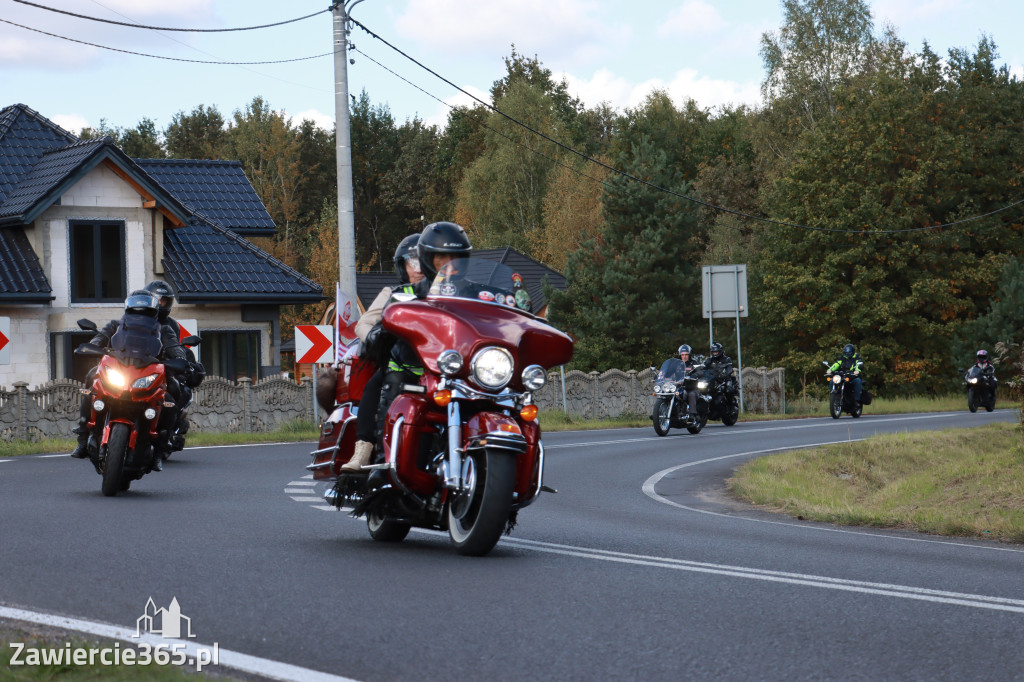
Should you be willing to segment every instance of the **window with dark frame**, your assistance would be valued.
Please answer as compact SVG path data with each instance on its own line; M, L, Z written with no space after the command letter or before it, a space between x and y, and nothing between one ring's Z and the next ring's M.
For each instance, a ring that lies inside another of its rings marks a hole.
M200 360L204 366L208 376L219 376L235 381L242 377L248 377L255 381L259 378L260 344L260 331L205 331L201 333L202 343L199 347Z
M70 235L69 243L70 259L71 301L75 303L90 302L122 302L127 294L125 254L125 232L124 223L119 221L71 221L69 225Z

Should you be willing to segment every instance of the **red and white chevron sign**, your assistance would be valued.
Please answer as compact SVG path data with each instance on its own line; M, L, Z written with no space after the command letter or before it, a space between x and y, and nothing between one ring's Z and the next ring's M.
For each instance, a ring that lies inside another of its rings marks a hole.
M10 340L11 332L11 322L9 317L0 317L0 365L11 364L11 344Z
M295 325L296 363L312 363L317 364L330 363L335 360L334 335L334 327L330 325Z

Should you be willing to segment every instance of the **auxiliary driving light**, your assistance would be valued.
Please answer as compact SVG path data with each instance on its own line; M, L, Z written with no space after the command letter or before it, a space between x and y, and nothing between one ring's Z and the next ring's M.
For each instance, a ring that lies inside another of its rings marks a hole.
M156 410L152 408L148 408L144 411L144 415L147 420L152 420L156 418L157 414Z
M105 410L106 406L104 401L99 399L94 401L93 405L93 409L97 412L101 412Z

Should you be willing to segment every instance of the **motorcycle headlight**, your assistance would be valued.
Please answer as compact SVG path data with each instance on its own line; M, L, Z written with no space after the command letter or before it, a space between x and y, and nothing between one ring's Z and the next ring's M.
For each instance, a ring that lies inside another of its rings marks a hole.
M442 352L438 357L437 361L440 371L447 376L453 376L461 370L463 365L463 359L460 353L454 350L449 349Z
M707 389L708 385L707 381L701 380L697 382L697 387L699 390L703 390Z
M126 378L120 371L113 369L107 369L103 375L103 380L111 389L120 390L124 388L126 384Z
M842 379L840 375L834 375L832 378L832 383L837 384L841 383Z
M132 389L147 389L156 381L159 376L158 372L141 378L134 381L132 385Z
M968 382L972 384L976 384L978 382L978 378L977 377L973 377L969 379L968 378Z
M511 354L505 349L497 347L488 347L476 353L471 363L471 370L475 381L482 386L489 389L499 389L505 386L512 377L514 365Z
M524 385L528 390L535 391L543 387L546 383L547 376L544 368L538 365L530 365L522 371L522 380Z

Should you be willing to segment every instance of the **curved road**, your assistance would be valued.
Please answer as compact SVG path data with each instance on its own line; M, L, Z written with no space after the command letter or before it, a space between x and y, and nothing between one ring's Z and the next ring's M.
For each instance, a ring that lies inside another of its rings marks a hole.
M393 546L370 541L364 522L325 508L318 498L326 487L307 478L309 443L187 449L121 497L103 498L90 465L61 456L0 459L0 605L134 628L150 596L159 608L176 597L199 643L357 680L433 679L492 680L535 679L750 680L847 679L1024 680L1024 546L808 523L760 512L725 497L724 480L739 463L768 451L865 437L873 433L966 426L1017 419L1013 410L985 414L954 413L743 423L729 429L714 422L696 437L679 430L659 439L650 428L548 434L546 483L558 489L520 514L519 527L486 558L459 557L442 534L414 531L405 542Z

